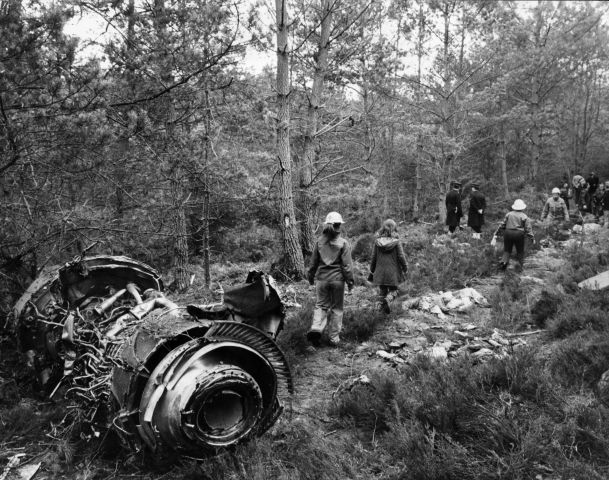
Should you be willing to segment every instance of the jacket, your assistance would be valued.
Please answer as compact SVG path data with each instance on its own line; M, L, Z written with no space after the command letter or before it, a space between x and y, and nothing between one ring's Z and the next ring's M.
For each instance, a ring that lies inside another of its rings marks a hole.
M548 217L551 219L563 219L567 221L569 220L569 213L565 201L559 197L556 201L553 197L549 197L544 205L541 218L544 219Z
M485 197L480 191L475 191L471 193L468 214L468 226L473 227L479 227L484 225L484 215L486 207L486 201ZM478 212L482 209L482 213Z
M375 285L396 286L404 280L407 269L406 258L399 238L385 237L378 237L375 242L373 248L370 270L373 275L373 282Z
M609 209L609 189L606 189L603 195L602 200L602 206L603 210L608 211Z
M463 216L462 209L461 200L461 196L459 192L454 189L447 193L445 201L447 214L446 217L446 225L451 226L458 226L460 222L460 218Z
M330 239L325 235L321 235L317 240L313 250L307 277L311 284L314 280L321 281L344 281L351 287L354 283L353 269L350 246L348 241L340 236Z
M572 184L574 188L581 188L585 183L585 179L580 175L575 175L572 180Z
M527 215L521 211L509 211L506 215L503 221L500 225L495 233L495 235L506 230L513 230L522 231L528 236L532 239L534 239L531 222Z
M590 175L587 179L586 181L589 186L589 190L591 194L595 193L598 187L599 183L599 177L596 175Z

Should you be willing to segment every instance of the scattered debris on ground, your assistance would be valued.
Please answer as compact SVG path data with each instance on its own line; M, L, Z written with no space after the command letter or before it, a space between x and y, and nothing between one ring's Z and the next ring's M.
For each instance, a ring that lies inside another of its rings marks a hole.
M427 345L425 336L423 345L417 345L413 348L411 342L403 341L393 341L387 345L385 350L376 350L375 355L383 360L396 365L407 363L413 352L426 356L434 360L443 361L453 357L469 354L477 358L503 358L511 353L516 349L528 343L520 337L540 333L544 330L531 331L514 334L509 334L495 329L490 336L485 337L472 334L475 327L468 331L454 330L452 339L445 339L437 341L431 345Z
M411 309L416 309L434 314L442 319L446 318L446 314L455 313L453 312L462 313L469 311L475 306L488 307L489 305L485 297L473 288L466 288L455 291L440 292L437 294L427 295L406 300L402 303L402 307L405 311Z
M578 287L593 290L601 290L609 287L609 270L601 273L587 279L579 283Z

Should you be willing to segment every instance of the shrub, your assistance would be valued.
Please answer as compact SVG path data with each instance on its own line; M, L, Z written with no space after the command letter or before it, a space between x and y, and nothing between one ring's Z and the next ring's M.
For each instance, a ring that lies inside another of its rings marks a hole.
M345 311L343 321L343 328L341 337L347 340L359 342L365 341L371 338L380 325L387 321L388 318L392 318L381 312L376 309L368 307L364 308L350 309Z
M352 252L353 259L360 262L369 262L371 258L372 249L374 244L375 238L374 234L363 234L355 241Z
M556 338L564 338L580 330L588 330L605 332L609 329L609 325L607 321L607 309L596 306L594 302L587 301L588 295L571 297L571 301L565 303L558 311L554 317L547 322L549 331L552 336Z
M558 312L563 300L563 296L543 290L538 300L531 309L531 317L539 327L544 327L548 319L553 317Z
M298 480L333 480L341 478L354 478L358 467L355 456L342 454L348 447L340 443L332 444L319 431L302 422L296 421L289 424L281 424L270 433L258 439L253 440L246 444L210 457L203 462L187 463L180 471L172 473L173 478L214 480L219 479L246 480L291 479Z
M549 365L552 373L563 385L576 388L582 385L592 386L596 384L605 370L609 369L609 339L589 332L582 332L564 340L554 349Z
M296 310L291 314L287 316L284 328L277 338L278 344L283 351L290 365L297 365L300 361L300 357L305 354L308 343L306 339L306 334L311 323L315 303L315 299L311 298L306 298L300 308Z
M492 290L488 297L489 302L492 310L492 317L491 326L502 328L508 328L515 329L523 325L528 320L529 316L528 306L523 300L525 297L525 292L520 280L520 276L513 274L507 271L498 287Z

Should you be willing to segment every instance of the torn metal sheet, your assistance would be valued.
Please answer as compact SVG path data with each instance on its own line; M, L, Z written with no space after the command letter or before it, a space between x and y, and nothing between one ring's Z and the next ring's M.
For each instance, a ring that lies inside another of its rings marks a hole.
M593 290L601 290L609 287L609 270L601 273L587 279L579 283L578 287Z
M179 306L164 296L161 278L151 267L126 257L99 256L76 260L63 266L28 290L15 307L15 324L20 345L41 389L50 397L63 396L85 413L92 438L100 437L103 430L113 429L130 448L162 453L170 451L194 457L204 456L210 449L229 446L265 432L278 418L282 410L282 401L293 392L291 373L285 357L275 342L284 322L285 310L278 288L271 276L251 271L244 284L224 292L224 301L216 304Z

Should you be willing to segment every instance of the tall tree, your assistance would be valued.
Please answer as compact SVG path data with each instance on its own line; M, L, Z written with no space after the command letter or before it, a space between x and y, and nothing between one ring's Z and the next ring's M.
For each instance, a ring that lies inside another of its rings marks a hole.
M289 19L286 0L275 0L277 29L277 67L276 78L277 100L277 144L278 178L280 226L282 236L286 275L299 280L304 274L304 262L299 240L294 207L292 168L292 162L290 146L290 89L289 66L289 50L288 37Z

